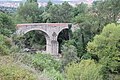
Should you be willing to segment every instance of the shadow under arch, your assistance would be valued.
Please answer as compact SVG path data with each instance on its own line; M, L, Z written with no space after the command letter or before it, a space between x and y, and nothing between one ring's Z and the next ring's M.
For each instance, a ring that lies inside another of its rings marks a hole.
M57 40L59 44L59 51L58 51L60 55L62 52L61 50L63 49L61 49L63 44L64 44L64 41L69 40L69 30L70 29L66 28L62 30L61 30L58 35Z
M27 45L27 46L25 46L25 48L31 48L31 45L29 45L30 43L29 42L31 42L29 40L32 40L30 38L33 38L33 42L36 43L39 46L35 47L35 45L34 46L32 45L32 47L36 48L37 50L46 51L47 50L46 44L47 45L47 42L50 39L49 35L45 31L42 30L38 30L38 29L30 29L30 30L28 30L22 33L22 35L21 35L22 37L24 36L25 38L28 38L26 39L24 44ZM37 41L36 42L34 38L37 38ZM40 42L40 39L42 42ZM33 36L34 35L34 37ZM30 46L28 47L28 46ZM39 48L39 47L41 47ZM43 40L42 39L43 39Z

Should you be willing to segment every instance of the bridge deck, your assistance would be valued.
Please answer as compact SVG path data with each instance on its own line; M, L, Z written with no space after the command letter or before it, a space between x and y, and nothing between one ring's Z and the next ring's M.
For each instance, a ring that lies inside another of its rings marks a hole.
M21 27L30 26L46 26L55 27L60 26L58 27L63 26L67 26L72 23L28 23L26 24L17 24L16 28L17 26L17 28Z

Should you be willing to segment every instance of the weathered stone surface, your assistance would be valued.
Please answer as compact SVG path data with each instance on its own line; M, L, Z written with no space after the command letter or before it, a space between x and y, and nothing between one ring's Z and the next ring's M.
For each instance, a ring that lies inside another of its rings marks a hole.
M64 29L68 29L68 25L72 23L31 23L29 24L17 24L16 29L17 29L16 34L21 35L23 35L30 31L34 30L38 30L42 31L45 36L46 40L46 52L52 55L58 55L59 44L57 40L57 38L60 32ZM76 26L74 24L73 26L72 24L72 28L74 31Z

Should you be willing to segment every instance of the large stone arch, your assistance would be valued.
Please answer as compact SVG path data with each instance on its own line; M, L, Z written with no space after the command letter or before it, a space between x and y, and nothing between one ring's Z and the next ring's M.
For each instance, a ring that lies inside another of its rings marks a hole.
M23 34L18 34L19 37L19 35L22 36L27 33L31 31L35 31L33 30L37 31L41 31L44 36L46 40L46 52L50 52L50 47L52 46L48 43L50 43L50 37L45 31L40 29L34 28L35 29L30 29L22 33Z

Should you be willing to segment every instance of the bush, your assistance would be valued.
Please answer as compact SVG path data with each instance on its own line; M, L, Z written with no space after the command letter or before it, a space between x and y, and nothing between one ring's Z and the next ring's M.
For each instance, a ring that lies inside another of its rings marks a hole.
M108 56L112 58L115 57L117 57L119 60L119 57L118 57L120 53L119 49L120 39L120 25L118 25L111 23L113 24L108 24L108 25L104 27L101 34L95 36L93 41L88 43L88 44L87 48L88 52L98 55L99 58L108 57Z
M9 65L6 66L5 64L4 66L0 66L0 80L36 80L36 78L33 74L28 71L17 66L13 66Z
M58 62L58 61L53 59L53 57L49 56L51 55L38 53L37 54L36 53L32 59L32 63L35 68L41 70L41 71L45 69L48 70L52 69L59 70L60 66L60 62Z
M97 55L99 58L99 62L104 65L105 65L110 69L110 73L120 73L120 25L117 25L113 23L112 24L108 24L108 25L104 27L101 33L101 34L95 36L93 41L88 43L87 49L89 53L91 53Z
M50 56L52 55L46 54L37 53L33 54L23 53L18 53L20 54L15 54L15 58L16 60L21 62L29 66L33 67L37 70L41 71L45 70L45 69L49 71L49 70L54 69L58 71L60 67L60 62L56 60L52 57Z
M62 76L62 72L61 74L59 70L60 68L60 62L54 59L51 55L47 54L37 53L33 54L25 53L16 53L18 54L14 54L15 63L16 61L21 62L22 62L22 63L27 65L28 66L32 67L34 69L39 73L40 73L40 76L39 76L41 80L65 80L63 74Z
M7 14L2 12L0 12L0 34L3 34L5 36L10 37L10 35L11 35L14 30L15 32L15 27L14 22L13 22L11 17Z
M4 55L9 54L11 46L12 46L11 41L8 37L1 35L0 36L0 55Z
M102 69L105 68L103 66L99 64L94 64L96 63L92 60L83 60L79 63L72 63L65 68L66 76L67 80L103 80L103 77L105 73L102 73Z
M44 70L41 76L41 78L48 78L47 79L48 80L65 80L64 76L63 75L63 74L58 71L54 70L56 69L52 69L48 71L46 70ZM45 80L47 80L45 79L43 79Z
M18 67L16 63L13 63L14 59L10 56L3 56L1 57L0 58L0 80L36 80L36 77L32 72L25 69L19 66Z
M70 43L66 43L63 45L62 54L63 52L62 63L62 68L64 68L64 66L65 66L69 63L73 61L78 61L77 53L77 49L72 45L68 44Z

